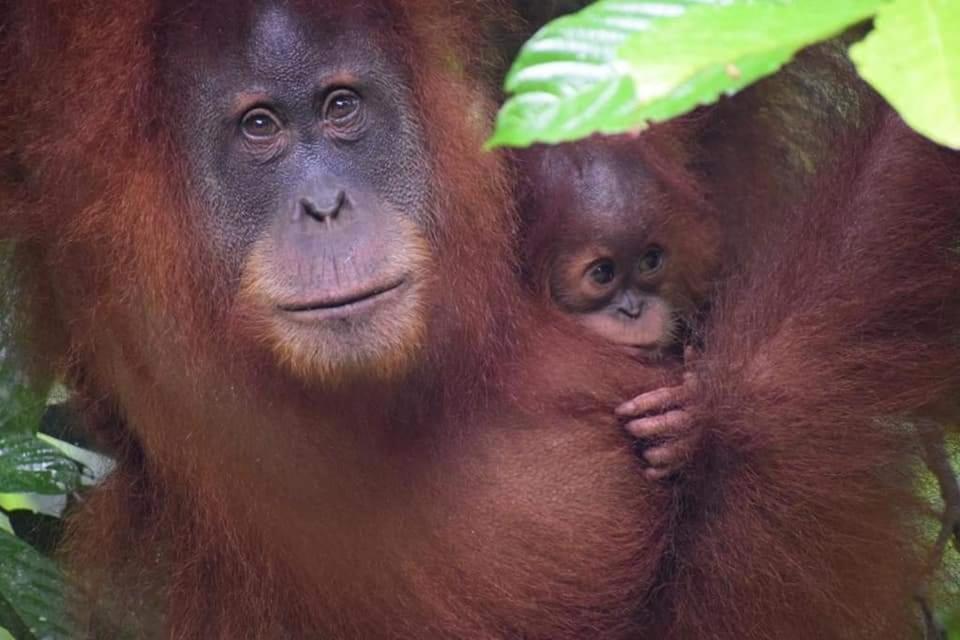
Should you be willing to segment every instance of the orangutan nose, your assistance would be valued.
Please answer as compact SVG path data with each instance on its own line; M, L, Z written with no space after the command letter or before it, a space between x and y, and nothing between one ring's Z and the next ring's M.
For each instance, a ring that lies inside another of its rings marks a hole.
M624 293L618 302L617 311L631 320L635 320L640 317L643 312L645 304L643 299L634 292L630 291Z
M309 197L302 197L300 203L303 212L308 216L319 222L331 222L337 219L346 201L346 193L342 190L338 190L327 202L319 202L313 198Z

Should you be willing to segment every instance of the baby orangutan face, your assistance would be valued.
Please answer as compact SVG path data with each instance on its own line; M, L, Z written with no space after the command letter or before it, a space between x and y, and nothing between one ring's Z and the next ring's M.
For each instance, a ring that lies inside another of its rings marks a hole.
M591 332L637 356L655 357L676 347L706 299L719 263L720 246L717 222L685 164L683 150L655 144L660 138L648 135L643 138L596 138L578 143L533 149L522 154L520 167L529 189L522 207L525 217L525 249L531 281L536 289Z
M556 255L549 274L550 294L560 309L570 314L592 332L636 355L651 354L676 343L678 307L687 306L664 296L664 289L669 290L669 268L667 251L656 243L631 244L621 237L618 243L591 241Z

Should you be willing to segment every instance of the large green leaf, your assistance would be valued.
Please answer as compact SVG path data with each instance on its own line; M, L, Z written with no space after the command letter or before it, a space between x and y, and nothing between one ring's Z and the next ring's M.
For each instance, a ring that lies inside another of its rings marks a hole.
M16 537L0 531L0 598L5 606L0 606L0 626L16 631L25 627L36 640L55 640L71 638L64 614L64 586L62 574L50 560ZM31 640L23 637L17 633L18 640ZM15 619L4 619L16 615Z
M899 0L881 8L876 18L875 29L867 39L851 48L851 56L863 77L896 108L906 122L919 132L942 144L960 149L960 2L956 0Z
M490 146L526 146L535 142L553 143L578 139L595 132L618 133L640 129L649 122L668 119L736 91L779 69L800 49L834 35L871 16L885 0L602 0L576 14L563 17L546 26L524 47L506 81L506 90L514 96L502 108Z
M0 493L34 493L46 495L58 495L72 492L80 486L81 476L79 465L59 451L30 433L0 433Z

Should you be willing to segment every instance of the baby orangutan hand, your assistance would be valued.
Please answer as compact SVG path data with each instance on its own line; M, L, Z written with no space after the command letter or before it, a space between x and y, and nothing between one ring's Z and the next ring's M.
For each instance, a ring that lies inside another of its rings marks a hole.
M692 416L687 407L697 390L697 377L695 373L686 372L681 386L665 387L642 394L616 408L617 415L628 420L624 427L636 438L646 441L642 456L649 467L643 472L649 480L660 480L676 474L689 462L700 435Z

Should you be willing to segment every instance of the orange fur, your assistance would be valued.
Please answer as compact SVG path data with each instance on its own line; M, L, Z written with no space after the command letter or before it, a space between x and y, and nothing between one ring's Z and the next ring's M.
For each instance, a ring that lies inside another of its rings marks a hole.
M916 551L912 437L877 420L905 413L955 387L956 265L943 246L956 238L955 156L934 152L891 119L870 120L877 147L850 147L816 207L800 203L790 225L772 226L724 295L706 346L702 418L710 432L687 484L648 484L611 410L627 393L658 386L677 372L646 368L582 337L581 332L528 298L517 277L510 176L501 157L480 152L493 107L469 57L483 50L480 18L497 15L490 3L431 0L309 4L331 14L375 8L384 25L370 36L404 62L433 163L432 220L424 234L437 275L424 286L423 349L401 373L332 384L295 375L237 314L237 283L226 282L194 226L198 209L162 111L169 97L155 83L156 11L173 0L34 0L13 6L0 77L11 79L1 97L0 148L27 170L26 178L0 191L0 231L16 241L26 297L50 302L53 325L33 342L76 390L90 427L110 445L119 467L72 518L72 536L65 550L78 586L78 619L90 637L114 638L120 626L140 637L190 638L649 638L731 640L905 637L912 623L908 598ZM18 303L26 324L37 309ZM766 212L753 208L744 217L756 221ZM880 181L902 169L904 180Z

